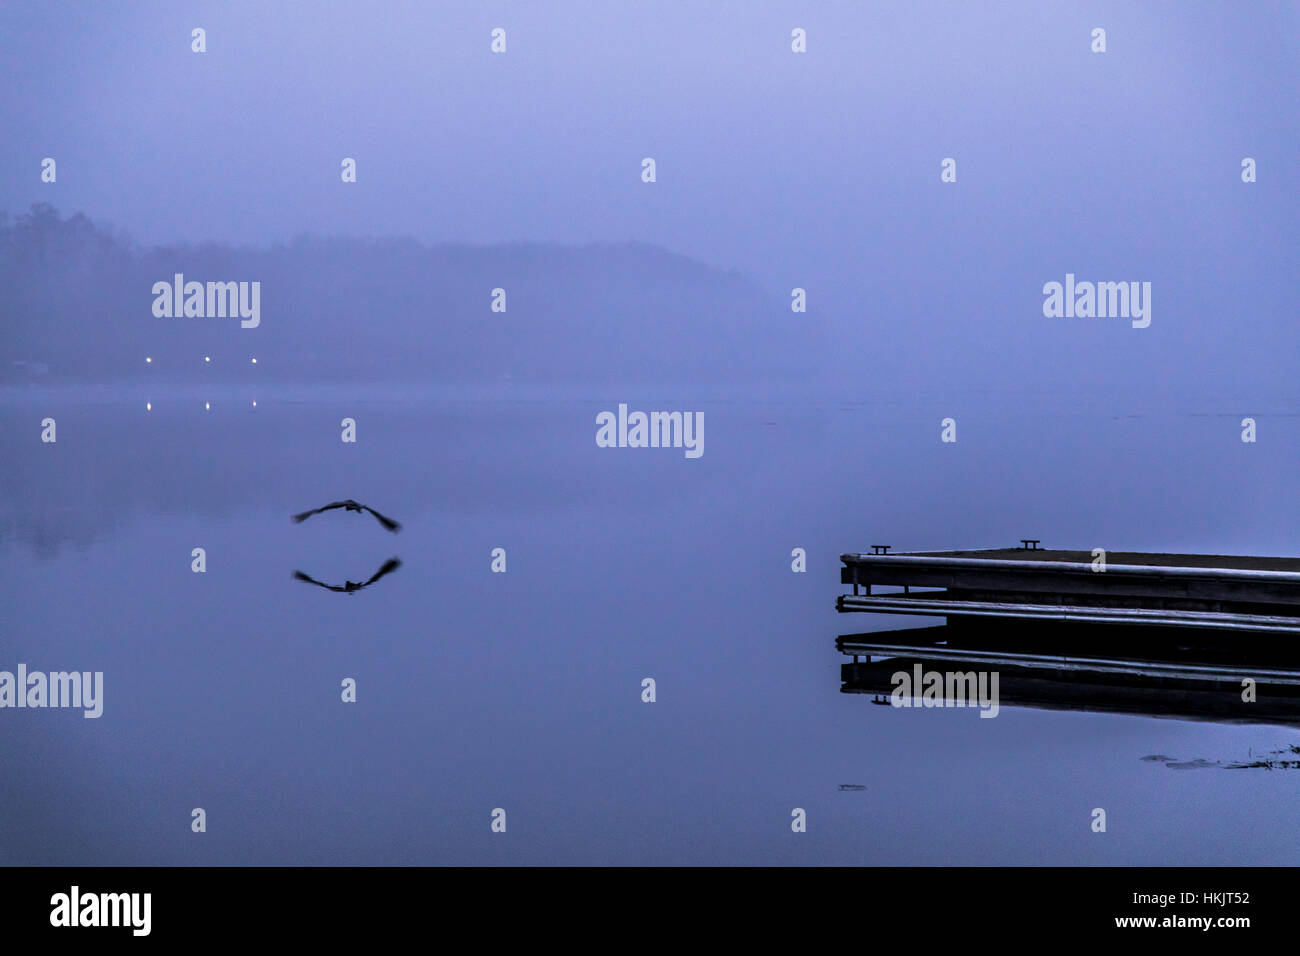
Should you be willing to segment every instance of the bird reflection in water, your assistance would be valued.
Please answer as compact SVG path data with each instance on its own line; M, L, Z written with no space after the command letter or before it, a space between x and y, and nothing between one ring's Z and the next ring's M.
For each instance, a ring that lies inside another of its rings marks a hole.
M384 563L377 572L368 579L362 582L346 581L344 585L329 585L315 579L301 571L295 570L292 575L295 579L337 592L352 594L369 586L401 566L401 561L397 558L393 558Z

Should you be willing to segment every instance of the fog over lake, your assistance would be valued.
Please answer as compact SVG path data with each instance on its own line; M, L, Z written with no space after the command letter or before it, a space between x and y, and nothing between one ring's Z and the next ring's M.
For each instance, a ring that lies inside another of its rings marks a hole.
M250 2L1 9L0 206L0 671L103 673L100 717L72 708L0 708L0 864L1289 864L1297 860L1296 771L1230 768L1300 745L1296 728L1040 709L894 709L842 691L837 635L929 624L930 620L835 612L842 552L1010 547L1030 537L1053 549L1300 555L1297 294L1295 6L906 7L764 3L556 3L324 5L312 10ZM678 413L700 443L627 440L636 413ZM402 523L400 533L341 507L294 524L290 516L349 498ZM491 53L491 29L505 24L509 52ZM791 833L791 809L806 809L808 832Z

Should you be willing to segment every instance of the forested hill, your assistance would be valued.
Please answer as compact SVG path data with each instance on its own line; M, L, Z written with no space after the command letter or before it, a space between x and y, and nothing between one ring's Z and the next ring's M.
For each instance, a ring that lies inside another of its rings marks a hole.
M222 380L476 382L500 380L653 383L722 383L808 379L826 357L818 324L811 315L792 311L788 294L769 293L736 272L725 272L653 246L633 242L567 246L531 242L425 245L412 240L301 239L263 249L207 244L144 248L80 214L65 217L43 203L18 216L0 219L0 377L5 381L40 381ZM259 283L257 326L243 327L239 316L157 316L175 301L170 292L162 309L155 283L171 285L178 272L186 283Z

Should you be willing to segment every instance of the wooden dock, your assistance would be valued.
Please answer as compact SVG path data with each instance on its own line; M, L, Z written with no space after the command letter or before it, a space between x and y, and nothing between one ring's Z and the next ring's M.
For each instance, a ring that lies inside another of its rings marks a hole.
M977 618L1048 620L1074 623L1251 632L1261 634L1300 634L1300 558L1130 552L1107 552L1102 564L1092 552L1042 549L1030 538L1019 548L959 551L890 553L885 545L872 546L876 553L843 553L840 581L854 590L837 598L837 611L940 616L952 622Z

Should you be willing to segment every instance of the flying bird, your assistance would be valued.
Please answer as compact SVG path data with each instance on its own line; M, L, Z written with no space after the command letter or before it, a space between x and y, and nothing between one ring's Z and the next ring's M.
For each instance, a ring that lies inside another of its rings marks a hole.
M293 521L298 524L313 515L333 509L344 508L348 511L358 512L369 511L388 531L397 532L402 526L397 522L383 515L372 508L360 504L354 500L348 499L343 501L337 501L318 508L301 513L293 516Z
M316 585L332 591L351 594L367 587L386 575L400 567L401 561L397 558L393 558L388 561L369 579L363 582L354 582L348 581L342 586L325 584L296 569L292 575L295 579Z

